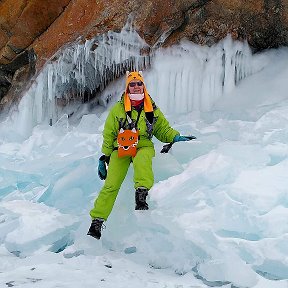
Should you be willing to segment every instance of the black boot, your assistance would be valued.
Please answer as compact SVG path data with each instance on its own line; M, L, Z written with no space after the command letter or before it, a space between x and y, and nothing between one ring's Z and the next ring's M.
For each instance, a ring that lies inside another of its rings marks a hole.
M99 240L101 237L101 231L104 220L100 218L95 218L97 219L92 220L92 222L88 232L87 235L89 235Z
M149 208L148 204L146 202L146 198L148 194L148 189L144 187L139 187L136 189L135 196L135 204L136 202L135 210L148 210Z

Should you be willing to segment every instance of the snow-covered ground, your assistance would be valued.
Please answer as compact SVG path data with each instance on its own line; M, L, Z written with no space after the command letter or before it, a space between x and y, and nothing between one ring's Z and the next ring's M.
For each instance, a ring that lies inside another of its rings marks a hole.
M97 165L102 139L101 132L108 112L97 109L83 116L79 124L72 123L65 114L52 127L44 122L35 126L30 122L32 113L29 95L21 102L21 113L16 112L0 124L0 287L65 287L69 288L90 287L112 288L119 287L191 288L213 286L221 287L288 288L288 97L287 90L288 68L288 49L278 49L250 57L256 68L237 80L237 85L227 84L224 92L214 91L218 86L220 69L214 60L215 69L202 66L202 74L207 78L197 92L185 73L199 72L199 61L191 60L190 72L179 61L189 59L191 51L210 56L219 53L219 48L186 47L186 44L158 55L152 68L145 73L148 89L166 113L171 125L184 135L192 134L198 137L196 141L175 144L169 154L159 154L162 144L155 139L156 155L154 162L155 184L149 195L150 211L134 211L133 171L131 167L125 180L100 241L86 235L90 222L89 211L103 183L97 176ZM180 82L186 84L185 89L174 89L171 98L163 96L161 85L171 85L172 77L176 87ZM175 75L167 72L167 60L175 69ZM175 114L171 101L177 105ZM234 49L225 47L228 52ZM205 90L207 82L210 88Z

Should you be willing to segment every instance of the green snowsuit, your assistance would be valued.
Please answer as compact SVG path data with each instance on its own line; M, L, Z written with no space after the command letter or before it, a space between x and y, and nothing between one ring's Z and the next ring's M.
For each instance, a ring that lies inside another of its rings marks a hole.
M138 111L132 108L131 115L131 119L135 122L138 117L137 129L139 130L139 141L137 147L137 153L135 157L126 156L119 158L118 156L117 145L117 137L120 127L120 123L126 120L126 113L124 107L123 96L122 99L113 106L106 120L103 133L103 138L102 153L110 157L106 181L94 203L94 207L90 212L91 219L100 218L105 219L106 221L111 212L119 190L126 175L131 162L133 163L134 173L134 186L136 190L139 187L145 187L149 189L153 186L154 180L152 165L152 159L155 155L154 145L151 139L153 135L159 140L167 143L172 142L175 136L179 134L179 132L170 127L169 123L158 107L156 107L153 101L154 119L150 135L147 128L148 126L145 113L142 108L138 116Z

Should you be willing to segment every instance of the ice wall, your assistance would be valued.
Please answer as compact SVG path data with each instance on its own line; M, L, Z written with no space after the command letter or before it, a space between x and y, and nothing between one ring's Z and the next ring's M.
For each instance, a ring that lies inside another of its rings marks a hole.
M183 41L179 45L166 49L161 49L156 51L152 63L152 70L147 74L149 90L157 102L166 113L170 113L174 112L179 113L195 111L210 111L213 106L221 96L232 91L237 84L243 79L250 75L259 71L265 66L267 61L263 55L252 55L251 49L246 42L233 41L229 36L216 45L210 47L200 47L187 41Z
M251 50L246 42L233 41L229 36L221 42L211 47L201 47L186 41L170 48L153 50L143 41L133 28L130 22L119 33L111 32L82 43L77 43L64 49L60 54L55 56L44 68L23 100L26 103L19 106L20 116L17 111L18 124L27 125L27 132L35 125L43 122L53 124L65 113L70 114L76 111L75 107L67 113L63 108L72 103L78 103L78 107L84 102L88 102L93 98L94 103L91 107L99 104L105 107L109 102L118 100L124 88L124 75L126 70L141 70L147 68L144 74L148 90L152 97L161 107L165 113L186 113L192 111L210 111L214 104L224 95L231 91L244 78L262 69L267 63L264 55L252 55Z
M47 120L53 124L61 117L61 108L71 102L86 102L102 92L109 83L123 75L128 70L142 70L148 65L149 57L141 52L148 48L148 46L135 31L130 23L126 23L128 24L118 33L110 31L106 34L99 36L84 43L76 43L68 47L48 62L25 97L30 98L32 102L29 110L33 112L32 119L27 120L36 124ZM27 102L21 110L27 108ZM110 101L101 99L105 102Z

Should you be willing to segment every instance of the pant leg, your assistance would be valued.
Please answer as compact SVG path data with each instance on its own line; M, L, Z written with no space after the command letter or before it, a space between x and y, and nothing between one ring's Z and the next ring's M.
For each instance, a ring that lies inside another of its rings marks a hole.
M94 208L90 211L90 215L93 219L98 218L102 218L106 221L111 212L113 207L120 188L124 180L131 162L131 157L124 157L118 158L118 151L114 151L111 155L107 173L107 177L105 183L100 192L97 198L94 203Z
M134 185L135 189L139 187L145 187L149 189L153 186L154 182L154 176L152 166L152 159L155 155L155 152L154 147L143 147L139 149L138 149L136 155L133 160L134 176Z

